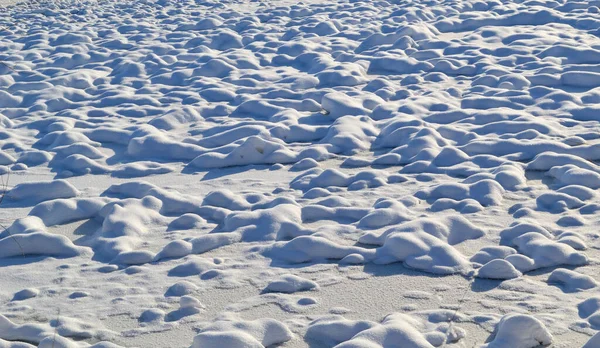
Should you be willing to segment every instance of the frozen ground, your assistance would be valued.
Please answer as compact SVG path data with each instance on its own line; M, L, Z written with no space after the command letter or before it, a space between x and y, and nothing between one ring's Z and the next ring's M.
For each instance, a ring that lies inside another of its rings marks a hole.
M25 3L0 11L0 168L7 186L0 215L0 311L0 347L220 347L367 347L535 347L541 344L556 347L600 347L600 304L599 272L600 183L600 1L546 1L199 1L135 1Z

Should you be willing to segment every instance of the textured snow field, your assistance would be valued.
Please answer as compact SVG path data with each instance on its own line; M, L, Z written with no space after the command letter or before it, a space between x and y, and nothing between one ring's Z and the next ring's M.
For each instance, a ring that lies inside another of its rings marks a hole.
M600 298L598 258L600 254L600 1L359 1L105 1L22 3L0 10L0 172L6 188L0 210L0 347L190 347L194 348L281 347L489 347L600 347Z

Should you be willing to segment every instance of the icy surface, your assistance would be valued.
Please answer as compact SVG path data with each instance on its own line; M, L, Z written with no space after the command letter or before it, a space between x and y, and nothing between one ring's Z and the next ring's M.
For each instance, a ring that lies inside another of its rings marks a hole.
M315 0L303 1L101 0L97 1L30 2L0 9L0 195L0 347L374 347L530 347L551 343L563 347L595 346L600 328L600 293L597 269L600 243L600 1L410 1Z

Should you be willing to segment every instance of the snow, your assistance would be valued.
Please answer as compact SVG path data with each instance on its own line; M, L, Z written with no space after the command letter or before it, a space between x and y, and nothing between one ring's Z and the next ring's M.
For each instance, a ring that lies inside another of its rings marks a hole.
M37 289L29 288L31 289L24 289L15 293L12 299L12 301L20 301L28 299L35 297L39 294L39 290Z
M600 344L600 334L596 334L581 348L592 348Z
M10 190L6 195L8 199L16 201L28 201L33 204L60 198L71 198L76 197L80 192L68 182L63 180L55 180L50 182L33 182L21 183Z
M542 345L548 345L553 342L553 337L541 321L532 316L520 314L509 314L502 318L496 327L494 339L489 343L483 346L487 348L502 347L507 346L521 348L533 348Z
M183 296L191 294L197 290L198 288L196 285L187 281L181 281L176 283L169 287L165 294L165 296Z
M596 1L386 1L336 0L281 1L70 0L21 3L0 9L0 272L0 347L334 347L532 347L551 344L563 347L595 346L600 328L600 294L598 289L600 154L600 4Z
M301 291L305 291L314 289L318 288L318 284L310 280L299 277L292 274L284 275L279 279L270 282L264 290L264 292L272 292L293 293Z
M548 278L548 283L552 284L556 284L563 287L564 291L574 291L585 290L597 287L597 283L593 277L581 274L577 272L566 269L560 269L560 268L553 271Z
M60 235L56 235L44 232L32 232L34 233L22 234L4 238L0 240L0 258L9 258L17 256L38 255L62 257L73 257L85 252L85 247L79 247L73 244L67 237Z
M438 347L446 341L446 335L449 328L443 324L438 326L424 324L420 318L401 313L395 313L387 316L379 323L355 321L351 321L337 315L331 318L322 318L311 323L307 332L308 338L321 342L343 342L334 347L368 347L387 346L416 347ZM461 339L465 332L460 329L449 333L450 343Z
M44 336L49 334L50 325L34 324L28 324L20 325L14 323L4 316L0 314L0 331L4 340L13 341L23 341L27 342L38 343L44 339Z
M234 348L251 347L265 347L280 343L286 342L292 338L292 334L286 326L280 322L272 319L261 319L250 321L237 320L234 318L226 318L228 319L218 321L202 329L199 335L194 338L194 342L191 347L196 348L217 348L223 345Z
M496 279L511 279L516 278L522 275L515 267L512 263L503 259L496 259L490 261L482 266L478 271L477 276L481 278Z

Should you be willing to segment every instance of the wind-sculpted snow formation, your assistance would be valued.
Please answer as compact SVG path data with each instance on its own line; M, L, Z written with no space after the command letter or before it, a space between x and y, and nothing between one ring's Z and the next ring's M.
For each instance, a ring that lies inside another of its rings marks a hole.
M25 3L0 11L0 173L7 183L0 215L0 305L0 347L472 347L584 346L600 328L600 294L596 270L600 237L600 1L360 1L250 1L104 0L87 2Z

